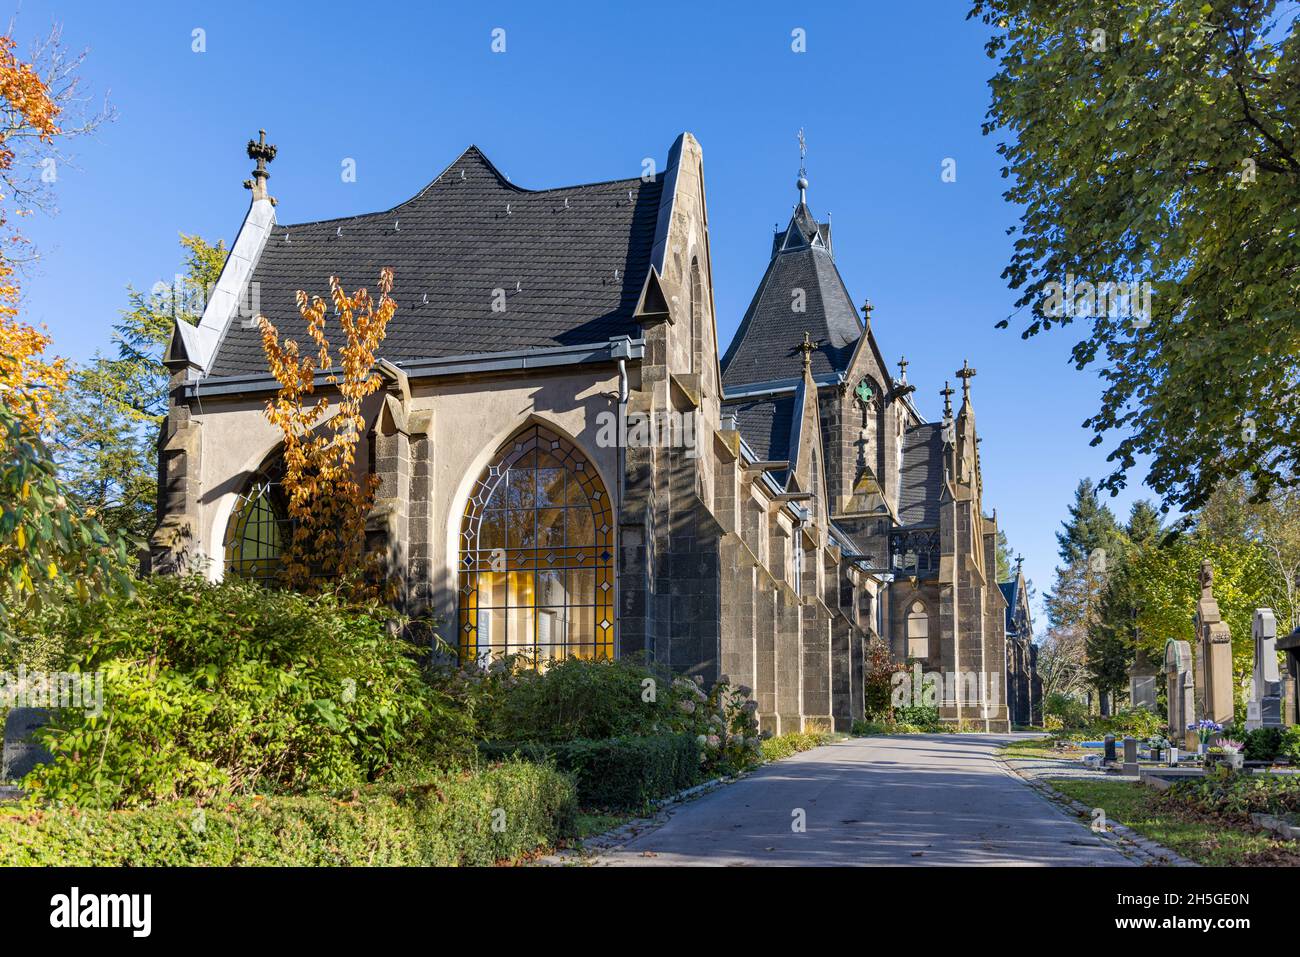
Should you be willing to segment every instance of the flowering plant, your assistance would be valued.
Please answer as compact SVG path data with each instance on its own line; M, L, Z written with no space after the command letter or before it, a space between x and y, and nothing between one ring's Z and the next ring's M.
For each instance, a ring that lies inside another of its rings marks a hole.
M1214 735L1223 732L1223 726L1215 721L1207 719L1203 719L1195 723L1188 724L1187 729L1196 733L1201 744L1205 745Z

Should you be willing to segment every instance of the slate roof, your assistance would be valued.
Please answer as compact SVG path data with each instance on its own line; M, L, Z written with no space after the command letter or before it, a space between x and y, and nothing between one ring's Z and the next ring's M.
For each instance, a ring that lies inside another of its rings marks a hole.
M305 331L294 300L297 289L328 298L328 276L339 275L349 293L362 284L373 291L380 267L391 266L395 273L394 299L399 303L379 355L396 361L608 341L612 336L640 334L633 313L649 267L662 191L662 176L543 190L527 190L509 183L473 145L415 197L388 211L312 223L275 226L253 273L262 311L283 335L305 342ZM259 331L234 317L219 348L210 374L218 376L266 372ZM505 290L506 312L492 312L493 289Z
M787 228L775 236L771 260L735 336L722 360L724 389L734 389L753 383L800 377L803 359L796 347L805 331L822 346L813 354L812 371L815 376L846 371L864 328L833 260L829 244L830 228L816 222L802 202L796 209ZM793 291L804 290L805 312L792 311Z
M1007 607L1005 613L1005 629L1008 634L1015 633L1015 621L1018 587L1018 580L1014 579L1010 581L997 584L1007 602Z
M943 428L942 423L929 423L914 427L905 433L900 479L898 524L904 526L937 527L940 520L939 509L944 477Z
M736 414L738 428L742 436L760 460L787 461L792 453L789 447L793 418L795 396L792 392L755 399L725 402L722 407L723 414Z

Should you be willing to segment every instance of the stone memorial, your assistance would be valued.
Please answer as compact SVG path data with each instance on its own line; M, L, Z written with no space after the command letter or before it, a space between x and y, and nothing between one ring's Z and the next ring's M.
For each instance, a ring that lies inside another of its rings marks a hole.
M1247 730L1282 726L1282 684L1277 662L1276 640L1277 636L1277 622L1273 611L1268 608L1258 608L1252 622L1252 634L1254 642L1254 666L1251 694L1247 703Z
M1166 644L1164 660L1167 694L1169 740L1173 746L1196 750L1196 744L1187 742L1195 740L1195 735L1187 730L1187 725L1194 722L1194 684L1192 672L1192 656L1189 642L1170 639Z
M1127 774L1137 773L1139 767L1138 760L1138 743L1136 739L1131 736L1126 736L1123 740L1123 772Z
M1114 763L1117 759L1115 743L1116 740L1114 734L1106 734L1104 740L1104 761Z
M1290 634L1276 642L1276 649L1286 653L1286 673L1283 683L1283 726L1290 726L1300 723L1300 695L1298 691L1300 687L1300 628L1296 628Z
M1194 620L1198 641L1197 676L1197 688L1201 693L1200 710L1197 718L1224 724L1232 722L1234 717L1233 675L1229 626L1223 620L1213 593L1213 571L1211 563L1207 560L1202 563L1200 578L1201 595L1196 608Z
M0 769L0 782L18 781L39 764L49 763L53 758L47 750L33 739L33 733L48 721L48 713L45 709L27 708L13 708L8 714L4 727L2 762Z
M1129 689L1131 708L1148 710L1153 712L1157 710L1157 670L1143 650L1139 647L1133 664L1129 671L1130 684Z

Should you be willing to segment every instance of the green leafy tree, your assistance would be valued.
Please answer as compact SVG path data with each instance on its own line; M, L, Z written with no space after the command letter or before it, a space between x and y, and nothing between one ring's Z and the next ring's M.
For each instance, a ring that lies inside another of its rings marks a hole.
M58 408L55 446L60 467L71 495L110 529L143 539L153 527L157 490L155 441L167 408L168 373L160 361L176 320L197 323L207 296L220 274L227 252L222 242L211 244L197 236L181 235L181 244L185 251L185 272L172 286L158 285L150 293L129 290L129 305L113 328L114 354L98 353L86 367L76 370Z
M1140 455L1151 457L1147 482L1169 505L1196 508L1224 478L1247 472L1259 491L1296 483L1300 468L1300 420L1294 403L1300 345L1297 280L1300 275L1300 126L1300 42L1296 4L1254 0L975 0L970 14L993 28L985 50L998 63L985 132L999 135L1009 201L1023 209L1010 262L1003 274L1029 317L1024 337L1077 320L1084 326L1072 357L1078 369L1096 365L1105 387L1099 411L1085 422L1096 445L1119 436L1108 458L1116 465L1100 487L1118 490ZM1150 309L1101 308L1083 298L1082 308L1063 309L1059 292L1072 281L1148 283Z
M69 497L57 473L52 457L31 424L4 403L0 403L0 644L7 660L27 618L51 604L81 601L116 587L128 592L131 587L125 543L119 537L110 535Z

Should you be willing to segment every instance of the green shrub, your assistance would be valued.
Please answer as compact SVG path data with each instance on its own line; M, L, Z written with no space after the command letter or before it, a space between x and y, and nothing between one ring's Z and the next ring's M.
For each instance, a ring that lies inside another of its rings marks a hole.
M549 664L544 670L523 669L519 660L503 659L485 670L468 670L445 676L444 686L474 719L482 737L488 741L555 743L685 734L702 740L705 773L732 774L760 763L759 732L750 689L717 682L707 692L694 680L664 675L634 661L571 658Z
M125 812L75 809L0 811L0 866L43 865L84 866L168 866L487 865L547 848L574 834L576 803L571 779L551 768L524 763L511 763L474 772L444 772L417 786L371 785L341 799L321 795L305 796L240 797L207 807L185 800Z
M834 740L834 735L828 732L812 731L814 732L792 732L771 737L762 741L762 754L765 761L777 760L824 745Z
M880 721L871 721L859 719L853 722L850 733L854 736L866 736L889 733L885 723Z
M1173 783L1164 795L1167 800L1196 808L1200 811L1247 819L1251 813L1284 814L1300 813L1300 777L1293 775L1248 774L1236 773L1225 767L1219 767L1198 778L1186 779Z
M480 752L487 758L514 757L536 762L550 762L575 779L579 804L585 809L642 810L652 801L669 796L697 782L699 775L701 750L698 741L688 735L664 735L651 737L630 737L545 743L520 743L493 742L480 744Z
M1293 725L1285 729L1280 740L1278 750L1275 757L1287 757L1291 764L1300 764L1300 725Z
M1283 743L1283 729L1276 727L1261 727L1245 733L1244 739L1225 733L1225 737L1244 741L1244 756L1246 761L1272 761L1281 752Z
M424 680L413 645L391 633L388 611L346 608L330 597L309 598L232 579L215 586L197 577L159 577L141 580L134 598L111 597L68 610L61 623L82 647L78 671L104 671L105 707L100 715L64 708L40 734L56 760L27 776L23 786L40 799L88 808L127 807L184 797L207 799L258 792L289 793L350 787L378 779L405 764L444 764L473 757L469 722Z
M914 706L895 709L894 713L896 724L913 726L927 730L940 730L941 724L939 710L937 706Z
M1067 730L1085 726L1088 721L1087 705L1082 701L1059 692L1055 692L1048 695L1043 704L1043 714L1059 721L1062 729Z

